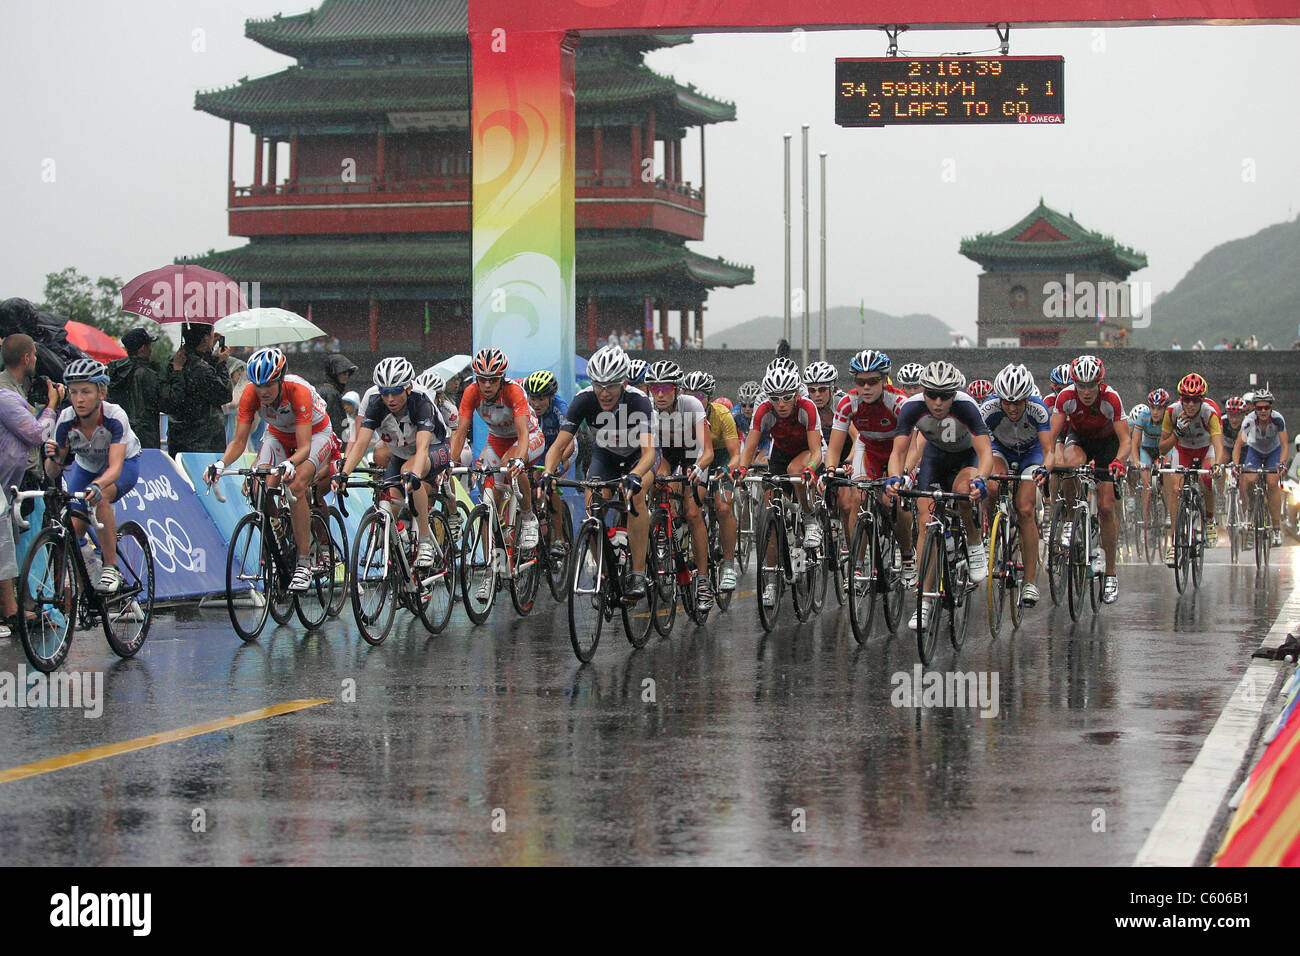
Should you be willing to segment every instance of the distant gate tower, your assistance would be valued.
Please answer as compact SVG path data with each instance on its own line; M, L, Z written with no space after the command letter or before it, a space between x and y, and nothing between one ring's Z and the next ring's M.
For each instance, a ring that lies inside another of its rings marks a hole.
M326 0L308 13L246 22L246 37L299 61L287 70L195 96L195 108L230 121L229 233L251 239L242 247L188 259L243 281L259 281L263 305L280 305L306 315L350 350L422 342L426 350L465 352L471 348L470 151L470 77L467 0ZM639 36L579 39L576 56L575 253L576 257L576 346L592 348L612 331L654 330L678 340L703 340L703 307L711 289L753 283L753 270L689 250L685 242L704 238L705 185L684 182L682 156L688 129L699 127L700 168L704 170L704 126L735 119L735 108L654 72L642 62L647 51L689 42L689 36ZM237 186L232 179L236 124L246 125L255 137L253 182Z
M978 345L983 346L1026 347L1108 345L1122 344L1130 340L1133 315L1150 303L1136 301L1127 278L1134 272L1147 266L1147 256L1079 225L1073 218L1050 209L1041 199L1037 207L1012 227L998 234L982 234L961 241L959 252L984 267L979 279L978 314Z

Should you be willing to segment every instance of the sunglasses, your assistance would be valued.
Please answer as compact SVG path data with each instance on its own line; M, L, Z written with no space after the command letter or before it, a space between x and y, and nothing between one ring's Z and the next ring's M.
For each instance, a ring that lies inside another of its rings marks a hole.
M878 386L882 383L883 379L879 377L873 377L871 378L855 378L854 381L858 387L874 387Z
M829 393L831 390L831 386L808 386L808 390L810 394L816 394Z
M1256 411L1270 411L1273 405L1269 404L1256 404L1254 407Z
M648 390L653 394L664 394L669 392L678 387L670 383L657 383L648 385Z
M395 396L404 393L406 388L405 386L396 386L392 387L382 387L378 390L381 396Z
M796 397L796 393L785 393L787 394L771 395L769 397L770 401L774 402L780 402L784 403L793 401Z
M926 389L924 394L928 399L947 401L952 401L955 397L955 391L938 391Z
M479 376L475 379L480 385L491 384L500 385L504 378L500 376Z
M622 383L620 382L604 383L592 382L592 387L594 391L605 393L608 393L616 391Z

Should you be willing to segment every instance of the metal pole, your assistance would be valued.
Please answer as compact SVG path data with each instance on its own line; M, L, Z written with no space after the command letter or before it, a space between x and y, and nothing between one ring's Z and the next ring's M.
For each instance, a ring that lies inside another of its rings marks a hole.
M802 213L803 261L802 284L803 312L802 364L805 369L809 362L809 336L810 314L809 297L810 275L809 252L809 208L808 194L809 162L808 142L809 124L802 124Z
M788 343L791 337L791 286L792 282L791 243L791 197L790 193L791 163L791 134L784 134L784 252L785 260L784 331L784 339Z
M821 340L820 359L824 363L827 359L827 311L826 220L826 151L819 152L821 195L820 244L820 336Z

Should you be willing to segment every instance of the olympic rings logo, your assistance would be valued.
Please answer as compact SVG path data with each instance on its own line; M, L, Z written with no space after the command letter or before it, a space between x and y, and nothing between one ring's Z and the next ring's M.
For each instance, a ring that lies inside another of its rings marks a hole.
M178 568L185 571L203 573L206 569L205 553L203 548L194 549L190 538L182 525L174 518L168 516L162 524L152 517L146 521L146 532L150 540L155 562L160 571L173 574Z

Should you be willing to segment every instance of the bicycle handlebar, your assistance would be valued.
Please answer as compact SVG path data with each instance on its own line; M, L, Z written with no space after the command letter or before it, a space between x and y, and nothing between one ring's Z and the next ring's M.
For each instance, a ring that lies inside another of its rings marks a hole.
M24 532L30 529L30 523L21 517L21 502L38 498L43 498L49 493L56 490L73 500L85 501L88 496L86 492L68 493L55 488L27 491L21 491L15 486L11 486L10 490L13 501L12 508L13 519L19 530ZM103 530L104 526L88 508L86 516L97 530Z

